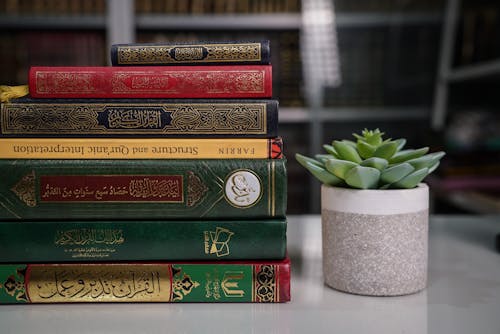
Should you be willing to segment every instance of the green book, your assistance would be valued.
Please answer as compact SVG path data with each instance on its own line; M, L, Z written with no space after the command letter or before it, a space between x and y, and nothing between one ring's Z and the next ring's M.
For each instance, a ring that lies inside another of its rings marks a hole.
M84 263L78 264L58 263L36 264L0 264L0 304L27 303L63 303L88 302L92 303L113 302L261 302L285 302L290 300L290 262L288 258L280 261L242 262L174 262Z
M48 221L16 221L0 222L0 263L58 262L141 261L165 260L174 261L198 260L208 261L258 259L284 259L286 250L286 219L261 220L237 220L161 221L72 221L68 222Z
M57 220L80 219L161 219L165 220L182 219L251 219L284 218L286 210L286 159L226 159L176 160L18 160L0 159L0 220L39 220L50 219Z

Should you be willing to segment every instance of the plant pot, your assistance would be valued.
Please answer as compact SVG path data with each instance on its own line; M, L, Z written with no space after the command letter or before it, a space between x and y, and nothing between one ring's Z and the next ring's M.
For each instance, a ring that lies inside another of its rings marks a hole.
M427 281L429 194L427 185L422 184L412 189L362 190L322 186L322 227L323 249L323 270L325 283L335 289L355 294L379 296L403 295L418 292L426 287Z

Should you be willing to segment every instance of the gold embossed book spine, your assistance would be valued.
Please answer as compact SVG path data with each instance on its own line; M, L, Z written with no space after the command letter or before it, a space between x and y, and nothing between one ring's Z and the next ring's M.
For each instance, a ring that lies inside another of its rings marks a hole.
M229 65L270 64L270 48L268 39L263 41L239 41L187 43L180 44L158 43L150 43L118 44L112 45L110 51L112 66L134 66L157 65Z
M269 158L282 159L282 138L232 138L228 139L220 138L197 139L191 138L172 138L164 137L162 138L21 138L0 138L0 159L129 159L133 160L148 159L164 160L169 159L190 159L194 160L207 159L265 159Z
M36 98L208 98L272 98L272 65L226 65L224 66L142 66L120 67L31 67L29 73L29 92L31 97Z
M0 304L35 303L92 303L115 302L234 302L276 303L290 301L290 261L286 259L281 261L248 262L231 262L167 263L163 262L151 263L129 263L43 264L0 264Z
M134 137L219 138L223 137L269 138L277 137L278 113L278 100L209 99L172 99L168 100L152 99L42 99L20 98L1 105L0 114L0 137Z
M286 159L214 159L192 160L175 159L167 161L150 159L144 160L78 160L58 159L54 160L30 159L14 160L0 159L0 169L3 174L0 180L0 220L20 220L19 225L26 219L35 220L52 219L56 220L83 219L178 219L184 220L225 218L230 219L260 219L285 217L286 207Z
M286 219L273 219L234 220L228 219L196 220L117 220L68 220L64 221L52 220L6 221L0 222L0 263L63 262L76 262L145 261L164 259L171 261L220 261L258 259L263 260L277 260L285 258L286 246Z

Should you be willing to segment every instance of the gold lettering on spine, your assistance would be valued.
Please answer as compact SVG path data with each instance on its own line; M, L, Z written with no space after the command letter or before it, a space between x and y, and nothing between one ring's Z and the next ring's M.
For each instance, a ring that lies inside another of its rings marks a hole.
M179 182L179 179L170 180L162 180L152 179L146 177L142 179L135 179L130 181L129 186L129 190L130 196L137 198L148 198L146 199L156 198L160 199L165 198L175 198L183 196L183 191L181 182ZM179 201L182 202L183 198Z
M30 279L28 283L28 291L31 301L37 303L72 302L169 302L171 295L171 280L168 267L164 265L126 265L106 265L83 264L79 265L32 265L30 273Z
M149 110L145 108L141 109L133 109L123 110L115 108L108 108L108 121L110 129L121 128L126 129L149 128L153 128L153 129L161 127L161 112L158 110Z
M186 61L193 60L199 60L203 59L203 48L199 47L178 47L180 48L176 48L172 51L174 51L175 59L181 61L188 60Z
M82 228L78 229L62 230L57 230L54 243L56 245L83 245L96 244L117 245L122 244L126 241L123 235L123 230L119 229L91 229Z

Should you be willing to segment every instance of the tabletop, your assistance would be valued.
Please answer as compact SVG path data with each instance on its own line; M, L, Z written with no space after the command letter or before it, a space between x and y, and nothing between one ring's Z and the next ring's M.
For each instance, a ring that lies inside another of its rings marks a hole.
M102 304L0 305L0 333L193 333L442 333L459 333L500 334L500 254L495 251L494 238L500 231L500 216L431 216L429 250L429 284L426 290L413 295L394 297L370 297L353 295L337 291L323 285L321 261L321 236L320 215L305 216L290 216L288 220L288 249L292 262L292 301L284 304Z

